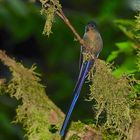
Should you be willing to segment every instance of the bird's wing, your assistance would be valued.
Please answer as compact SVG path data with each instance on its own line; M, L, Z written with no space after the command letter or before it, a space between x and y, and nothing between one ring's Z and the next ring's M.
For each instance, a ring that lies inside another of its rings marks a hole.
M83 52L82 54L83 50L83 47L81 45L80 55L79 64L79 68L80 70L83 62Z

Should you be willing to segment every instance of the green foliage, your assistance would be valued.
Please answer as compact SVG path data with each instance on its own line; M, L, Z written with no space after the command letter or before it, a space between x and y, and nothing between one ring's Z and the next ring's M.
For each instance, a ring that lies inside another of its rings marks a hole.
M124 19L126 20L120 19L116 20L115 21L116 25L118 26L121 31L123 31L123 33L127 35L130 39L135 39L135 31L134 29L135 25L134 27L135 23L134 25L135 21L133 20L128 20Z
M123 63L112 72L115 76L122 77L120 76L124 74L123 73L131 74L131 77L129 78L131 85L131 90L130 90L126 93L129 93L127 97L128 98L129 108L130 116L131 114L132 124L133 128L137 130L139 128L134 128L136 123L137 123L139 127L140 123L140 109L139 111L140 104L139 100L140 94L139 95L140 89L140 82L139 78L140 66L140 51L139 47L140 43L140 33L139 35L140 27L140 15L139 13L136 17L136 20L118 20L115 22L117 25L121 30L128 38L128 41L122 42L118 44L116 44L118 48L118 50L112 52L109 56L107 60L108 62L115 61L119 58L121 54L125 55L125 61L123 61ZM137 135L137 133L133 132L133 136ZM113 137L112 132L110 132L111 136L110 134L109 136ZM104 137L108 137L108 135L107 135ZM125 98L126 100L126 97ZM121 117L121 114L120 115Z
M140 11L136 17L135 23L136 21L135 25L135 28L134 28L137 33L136 37L140 42Z
M118 66L120 67L116 66L118 67L116 68L112 71L113 75L116 75L114 76L119 77L123 75L124 74L131 74L136 72L137 71L136 68L137 57L133 54L134 50L134 48L135 44L131 41L124 41L126 42L121 42L114 44L117 46L118 50L114 51L113 50L109 56L108 55L107 62L111 62L116 60L119 59L119 60L122 59L123 59L123 63ZM120 56L120 59L119 58Z
M111 62L112 61L118 57L120 53L124 53L129 54L133 52L133 48L134 44L132 42L128 41L126 42L121 42L114 44L117 46L118 50L116 51L112 51L110 55L108 56L107 61L107 62Z
M37 11L37 7L30 3L25 3L24 1L20 0L1 0L0 3L0 28L2 29L6 29L10 36L10 40L13 40L9 42L11 46L14 41L17 43L24 41L28 39L33 35L34 35L39 38L39 34L41 37L41 29L38 28L39 25L41 25L42 19L40 16L39 12ZM43 27L43 24L42 25Z
M128 78L125 76L122 77L118 79L113 76L111 68L102 61L98 60L96 63L96 72L93 76L91 80L92 80L92 84L90 86L91 93L90 96L90 100L95 100L96 102L95 108L96 110L96 117L97 125L98 125L102 128L102 132L103 131L109 130L114 136L116 134L117 139L119 139L126 138L128 135L131 122L129 104L126 99L126 96L131 93L131 86L130 86ZM105 119L104 120L102 123L101 118Z
M132 74L137 72L137 68L136 64L137 60L137 56L136 56L135 52L137 49L137 47L139 40L137 39L138 33L136 30L136 22L133 20L125 20L119 19L121 20L115 20L115 23L119 28L130 40L127 40L122 42L116 43L117 49L117 50L111 52L107 59L107 62L110 62L115 61L113 62L121 61L121 64L116 66L117 68L113 70L113 75L116 75L114 76L119 77L123 75L124 74Z

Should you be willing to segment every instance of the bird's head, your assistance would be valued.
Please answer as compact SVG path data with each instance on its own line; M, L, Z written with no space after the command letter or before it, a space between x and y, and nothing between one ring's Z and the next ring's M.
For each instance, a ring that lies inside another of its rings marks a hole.
M95 22L93 21L92 21L88 22L88 23L85 27L85 32L87 32L91 30L97 30L97 26Z

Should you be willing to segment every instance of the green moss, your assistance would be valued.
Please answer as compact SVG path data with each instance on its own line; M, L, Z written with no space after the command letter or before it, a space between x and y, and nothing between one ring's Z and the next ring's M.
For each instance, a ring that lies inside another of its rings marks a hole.
M52 123L49 127L49 131L52 133L55 133L59 130L57 126L53 124Z
M61 5L59 4L59 0L40 0L40 1L42 4L41 14L44 15L45 15L46 19L46 20L43 32L44 35L48 35L49 37L50 33L52 33L51 28L52 30L52 25L54 21L54 19L56 12L60 10L61 9ZM48 5L49 3L49 7Z
M0 79L0 95L4 95L5 93L6 86L5 85L5 79Z
M59 126L61 121L62 121L63 115L63 114L56 106L46 95L44 86L40 84L40 79L33 70L36 68L32 67L31 69L24 68L22 64L16 62L7 56L1 50L0 52L0 59L2 59L3 63L7 65L9 67L12 74L12 78L5 89L8 94L12 97L14 97L18 100L21 100L21 103L16 110L16 117L14 121L15 123L19 123L23 124L23 128L25 129L26 134L25 136L30 140L50 140L52 139L57 140L61 138L58 134L58 127L55 126ZM50 130L50 126L52 126L51 131Z
M75 134L73 135L68 139L71 140L81 140L81 138Z
M17 114L15 122L19 122L23 124L23 126L27 133L26 135L30 140L35 139L43 139L41 140L48 138L48 140L51 138L51 134L49 133L49 129L45 126L49 125L48 118L49 115L47 111L45 114L44 110L45 111L44 109L48 110L46 102L47 100L45 102L45 92L44 87L40 84L38 82L39 80L40 79L32 75L28 76L28 71L31 73L31 71L29 70L27 70L27 76L25 71L24 77L18 73L14 71L12 71L13 73L13 77L8 87L8 91L12 97L13 96L17 98L15 99L21 99L22 101L22 105L18 106L17 111L16 109ZM45 106L46 104L46 108Z
M78 132L82 130L85 124L84 124L80 121L79 120L76 122L71 124L71 130L77 131Z
M117 133L115 134L116 133L112 133L109 131L104 131L103 134L102 138L103 136L103 140L120 140L120 138Z
M112 75L112 72L110 66L105 64L105 62L98 60L95 65L96 65L96 72L93 76L92 79L92 83L90 86L91 93L90 95L90 99L96 101L96 105L94 105L94 107L96 114L96 124L100 127L103 132L109 130L113 134L117 134L117 135L120 139L124 138L125 139L127 137L131 123L131 119L130 114L129 104L126 99L127 95L131 93L131 87L128 80L127 76L124 76L118 79Z

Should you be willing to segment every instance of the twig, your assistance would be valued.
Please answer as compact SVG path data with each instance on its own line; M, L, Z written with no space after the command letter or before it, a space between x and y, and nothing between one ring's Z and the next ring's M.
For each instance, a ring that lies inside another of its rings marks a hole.
M84 40L83 40L75 29L72 25L69 20L65 15L62 9L58 10L60 11L56 11L56 13L66 24L71 30L76 37L76 38L82 46L86 48L87 49L91 48L89 46L85 44ZM46 3L45 5L44 3L44 8L46 8L46 9L51 6L50 4ZM94 60L95 58L90 52L89 50L90 57L91 56Z
M72 31L74 35L75 35L77 39L80 43L80 44L84 46L84 41L80 36L72 25L69 20L65 15L63 11L64 10L60 10L60 14L58 11L57 13L58 17L59 15L68 26ZM64 18L62 18L62 17L63 17Z
M75 36L76 36L76 38L82 46L86 47L88 46L85 46L84 40L83 40L75 29L72 25L69 20L65 15L62 9L56 12L56 13L66 24L72 31ZM44 5L46 9L47 8L50 7L50 3L49 5L48 3Z

